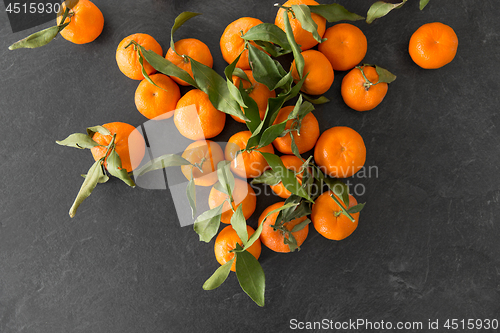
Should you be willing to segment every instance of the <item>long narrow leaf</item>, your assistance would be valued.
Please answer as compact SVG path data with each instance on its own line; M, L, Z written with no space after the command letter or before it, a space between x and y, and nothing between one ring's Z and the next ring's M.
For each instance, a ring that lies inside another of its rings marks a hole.
M265 277L264 272L259 262L253 255L246 251L241 252L236 252L236 274L240 285L244 292L258 305L264 307Z
M206 290L212 290L218 288L227 278L230 272L231 267L236 257L233 257L233 258L217 269L213 274L203 285L203 289Z

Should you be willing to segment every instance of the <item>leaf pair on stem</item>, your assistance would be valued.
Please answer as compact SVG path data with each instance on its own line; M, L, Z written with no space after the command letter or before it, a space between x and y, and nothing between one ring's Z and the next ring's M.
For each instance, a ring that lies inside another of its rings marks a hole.
M74 217L79 206L92 192L98 183L106 183L109 179L107 173L120 179L131 187L135 187L135 183L130 177L127 171L123 169L121 160L115 149L115 142L116 134L113 134L110 142L106 147L106 152L104 156L98 160L91 166L86 175L83 175L85 179L69 212L70 217ZM102 126L87 127L87 134L77 133L72 134L62 141L56 141L57 144L80 149L90 149L97 146L102 146L93 140L94 133L98 133L111 136L109 130Z

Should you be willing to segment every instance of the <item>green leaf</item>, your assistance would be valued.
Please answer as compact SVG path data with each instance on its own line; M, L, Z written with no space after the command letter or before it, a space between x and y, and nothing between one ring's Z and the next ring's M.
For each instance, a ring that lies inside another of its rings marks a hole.
M317 98L313 98L307 95L303 94L301 94L304 98L306 100L313 104L319 105L322 104L328 103L330 100L324 96L321 96Z
M407 0L403 0L402 2L393 4L394 3L387 3L383 1L378 1L371 5L371 6L368 11L366 21L369 24L373 22L374 20L382 17L386 15L391 11L395 9L399 8L405 4Z
M268 53L272 57L276 58L282 55L287 54L291 52L291 50L287 51L285 51L279 46L268 42L262 41L255 41L254 43L258 46L264 51Z
M287 39L292 49L293 55L294 56L296 69L299 76L301 78L303 77L304 61L303 56L302 56L300 47L295 40L292 29L290 23L287 11L284 11L283 14Z
M144 165L140 168L135 170L134 173L135 177L139 177L143 175L148 172L173 166L191 165L191 163L182 157L178 155L174 154L166 154L149 161Z
M177 16L171 29L171 42L170 46L175 53L177 53L175 50L173 36L176 30L180 27L187 21L192 18L196 16L201 15L201 13L197 13L185 11L186 12L183 12Z
M191 177L187 185L186 190L186 195L191 208L192 214L192 218L194 218L196 214L196 191L194 178L193 173L193 166L191 169Z
M98 183L106 183L109 179L109 178L105 172L104 170L104 166L102 165L101 164L102 172L102 173L98 180ZM86 174L82 174L80 175L84 178L86 178L87 175Z
M293 80L292 72L289 72L285 74L280 81L276 84L275 89L281 88L287 93L290 91Z
M304 198L309 201L312 201L306 191L300 185L298 181L294 172L286 168L283 164L281 160L277 155L269 153L261 152L259 151L266 160L271 168L276 172L278 172L281 174L281 178L283 185L286 189L292 193Z
M342 214L343 214L349 218L354 224L355 220L346 209L339 201L335 196L336 195L331 194L330 196L336 203L341 209Z
M261 122L259 110L258 106L255 100L249 96L249 95L243 88L241 81L239 89L244 101L247 106L244 110L244 113L250 121L246 121L246 124L249 130L252 132L259 126Z
M309 102L308 101L304 101L300 106L300 108L297 116L299 120L305 119L304 118L304 117L315 109L313 105ZM302 98L302 95L301 96Z
M276 172L271 169L269 169L265 171L258 177L252 179L251 183L254 184L258 184L260 183L265 184L271 186L275 185L281 182L281 178L280 174Z
M234 61L225 68L226 81L227 83L228 89L231 95L238 103L241 107L246 108L247 108L247 106L240 91L234 84L232 79L233 73L236 67L236 65L240 58L242 53L243 53L243 49L242 51Z
M116 177L120 179L128 185L132 187L136 186L134 181L129 177L127 170L122 168L122 163L118 153L112 148L106 160L107 164L106 163L106 168L111 175Z
M356 205L352 207L350 207L347 211L348 213L353 214L360 212L364 207L365 205L365 203L361 203Z
M213 274L203 285L203 289L206 290L212 290L218 288L227 278L230 272L231 267L236 257L233 257L233 258L217 269Z
M146 71L144 65L144 61L143 56L142 56L140 51L138 50L137 49L137 54L139 63L141 67L141 71L143 76L149 83L162 90L166 91L168 91L158 85L154 82Z
M232 75L235 76L239 77L239 78L244 80L250 82L250 80L249 78L243 69L239 68L234 68Z
M298 5L292 5L291 7L296 17L300 22L303 29L309 32L311 32L315 40L320 44L323 40L317 30L318 26L311 16L311 12L308 6L303 4Z
M168 60L163 57L164 56L159 55L153 51L147 50L139 44L136 44L145 60L155 69L159 72L169 76L173 76L178 78L197 88L199 88L197 84L194 80L189 73L178 67Z
M264 52L260 50L256 47L249 43L248 46L249 55L248 55L250 64L252 69L252 73L256 81L261 83L267 86L272 91L282 78L282 76L275 61L268 55Z
M233 175L231 171L230 170L230 166L231 162L229 161L224 161L226 160L219 162L217 166L217 172L218 180L220 184L225 190L224 192L228 194L230 198L233 196L233 192L235 184L235 180Z
M259 143L259 148L262 147L266 146L270 144L277 138L282 134L285 129L286 125L286 121L282 122L274 125L272 125L266 129L264 131L261 136Z
M9 50L13 50L23 48L35 48L43 46L47 44L53 40L57 35L60 31L58 26L54 26L35 33L9 46Z
M419 9L422 10L424 9L427 4L428 4L430 0L420 0Z
M88 136L92 138L93 137L95 133L99 133L106 136L106 135L110 135L111 137L111 132L106 128L102 126L99 125L97 126L90 127L86 129Z
M217 190L225 194L229 194L227 192L227 189L221 185L221 184L218 180L214 185L213 187Z
M80 205L92 192L101 178L103 174L103 170L101 164L103 161L103 159L100 159L92 165L88 171L84 181L69 211L69 214L72 219L75 215L77 210Z
M64 146L72 147L80 149L90 149L94 147L99 145L90 137L88 135L80 133L74 133L69 136L65 139L61 141L56 141L57 144Z
M233 228L244 245L248 242L248 234L246 221L242 211L242 205L240 204L232 216L230 222Z
M379 76L378 84L379 82L392 83L396 78L396 76L387 70L383 68L376 65L375 67L376 71Z
M363 20L365 18L357 14L352 13L347 10L339 4L335 3L331 4L311 5L308 6L311 12L319 15L325 18L329 22L336 22L344 20L351 21Z
M195 231L199 236L200 241L209 242L216 234L219 228L220 224L220 218L223 208L223 204L218 206L199 215L195 221L193 227Z
M297 197L299 201L295 200L290 202L299 204L295 207L296 206L291 206L290 208L286 209L281 212L281 219L280 219L283 224L291 221L311 214L311 203L308 202L303 200L299 197Z
M293 132L290 133L291 143L291 149L293 154L297 157L302 160L302 158L299 150L296 144L295 139L293 133Z
M300 203L297 202L284 202L286 203L282 206L277 208L271 211L264 217L263 221L258 227L255 231L250 237L247 243L244 247L243 250L247 250L249 247L253 245L253 244L260 236L263 228L264 222L269 216L277 212L279 212L283 210L288 209L291 207L296 206Z
M198 62L190 57L190 60L194 78L200 90L204 91L208 95L211 102L216 109L225 113L236 116L246 121L250 120L243 114L238 103L233 99L226 82L219 74L209 67Z
M244 292L258 305L262 307L264 306L265 278L264 272L259 262L253 255L246 251L241 252L236 252L236 274L240 285Z
M287 232L285 235L284 240L284 244L288 245L290 252L293 252L298 249L300 250L300 249L295 238L291 232Z
M291 231L293 234L293 232L297 232L301 230L307 226L312 221L308 218L293 227Z
M334 180L328 177L324 177L324 181L328 186L331 191L340 198L341 198L346 207L350 206L349 205L349 189L347 185L341 181L339 180Z
M272 56L277 56L292 52L291 47L287 39L286 33L281 29L274 24L268 23L262 23L249 29L242 37L245 40L259 41L271 43L279 46L281 50L276 50L277 54Z

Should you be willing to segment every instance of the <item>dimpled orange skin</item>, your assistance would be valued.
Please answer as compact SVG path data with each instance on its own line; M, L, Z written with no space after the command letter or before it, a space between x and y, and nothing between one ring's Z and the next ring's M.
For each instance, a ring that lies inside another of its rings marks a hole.
M251 70L245 70L245 72L250 81L242 80L239 77L235 76L232 77L234 83L236 87L239 87L241 81L243 84L243 89L250 89L249 95L257 104L259 111L259 115L261 120L263 120L266 112L269 98L274 98L276 95L274 90L270 91L268 87L265 85L256 81ZM238 117L233 115L230 115L233 119L241 123L245 123L245 121Z
M270 226L274 225L279 213L279 211L268 216L264 224L260 237L261 242L270 249L276 252L285 253L291 252L288 245L284 243L284 234L280 231L276 231ZM308 236L309 226L308 224L302 229L292 233L297 242L297 245L300 247ZM258 222L260 226L268 213L284 205L284 202L278 202L265 209L259 218ZM304 221L308 217L304 216L285 223L286 229L290 231L298 224Z
M318 45L318 50L326 56L332 65L333 69L337 71L346 71L352 69L364 59L367 51L367 41L366 37L360 29L352 24L344 23L339 23L327 29L323 37L328 39Z
M138 166L144 157L145 151L145 143L144 139L138 130L131 125L121 122L114 122L101 125L110 131L112 135L103 135L99 133L95 133L92 139L102 146L91 147L91 153L96 161L105 156L107 149L107 145L111 142L113 134L116 134L115 143L115 150L122 162L122 168L130 172Z
M316 144L314 152L314 157L316 164L320 167L323 172L332 177L339 178L346 178L352 176L363 167L366 159L366 148L361 135L349 127L337 126L329 129L322 133Z
M383 82L370 86L367 90L364 86L365 82L366 82L359 68L354 68L349 73L344 76L341 86L341 94L344 101L349 107L357 111L370 111L381 103L388 91L388 83ZM378 82L379 78L375 68L370 66L365 66L363 69L365 75L370 82L374 83Z
M233 197L234 201L232 205L235 210L241 205L243 214L246 219L250 218L256 209L256 195L252 187L245 181L235 178L235 186L233 192ZM233 216L233 212L229 203L225 201L228 197L228 195L219 191L213 187L210 192L208 201L210 209L216 208L218 206L223 203L223 212L221 215L221 223L230 224L231 217Z
M318 197L312 207L311 218L313 224L318 233L330 240L342 240L349 236L358 227L359 213L349 214L354 218L355 222L352 222L348 217L341 213L341 209L331 197L332 191L328 191ZM349 206L347 209L357 205L357 200L351 195L349 195ZM342 202L336 195L335 197L342 203Z
M238 236L236 232L230 224L223 229L219 233L215 241L214 250L217 261L222 265L229 261L234 257L234 253L230 252L232 250L236 247L236 242L242 246L242 241ZM261 251L261 243L259 239L258 239L246 250L250 253L257 259L260 257ZM254 229L247 225L247 232L249 237L255 232ZM231 266L231 271L235 272L236 259Z
M216 183L218 179L216 171L218 163L224 160L224 155L221 146L215 142L208 140L199 140L190 144L183 153L182 157L193 164L200 164L204 160L201 169L202 167L203 172L200 171L198 167L194 167L190 165L185 165L181 166L181 170L185 177L189 180L191 179L191 169L193 173L195 185L202 186L211 186Z
M138 55L132 44L128 48L124 48L133 40L146 49L154 52L161 56L163 56L162 46L151 36L146 34L138 33L124 38L119 44L116 51L116 61L121 72L128 77L137 80L142 80L144 79ZM157 71L144 59L144 69L149 76Z
M296 144L300 154L304 153L314 148L320 134L319 125L317 119L311 112L304 117L301 124L300 132L300 136L298 136L296 131L292 132ZM293 154L291 147L291 140L290 133L288 133L283 137L279 137L273 141L274 147L283 154ZM286 120L290 112L293 111L294 106L286 106L280 110L274 124L282 122ZM293 121L289 120L286 125L286 129L289 129Z
M225 124L226 114L216 109L211 103L207 94L199 89L192 89L179 99L174 115L174 123L180 134L189 139L194 140L202 140L212 138L221 133Z
M227 63L232 63L244 48L245 44L245 40L241 38L249 29L264 22L258 19L249 17L242 17L242 18L235 20L226 27L220 39L220 45L222 56ZM235 67L246 70L250 68L248 57L248 50L245 49ZM252 45L256 46L253 42Z
M174 43L175 50L180 55L177 55L170 47L168 50L165 58L177 66L186 71L193 77L193 75L190 61L183 58L182 55L188 56L196 61L205 65L211 68L213 67L213 58L209 48L206 44L197 39L191 38L186 39L182 39ZM188 86L188 83L176 77L171 78L177 83L184 86Z
M288 16L295 40L301 46L301 50L303 51L311 48L318 44L311 33L303 29L301 24L298 19L294 18L291 13L288 13ZM320 37L324 35L326 27L326 19L314 13L311 13L311 16L318 27L317 30ZM305 4L306 5L318 5L319 3L313 0L289 0L282 5L285 7L290 7L293 5ZM280 8L277 13L275 20L275 24L279 27L285 32L285 23L283 17L284 9Z
M409 53L412 59L416 64L425 69L436 69L444 66L452 61L456 54L458 46L458 37L452 28L442 23L435 22L431 23L425 24L415 31L410 40L409 47Z
M286 168L296 173L298 173L302 167L303 163L297 156L293 155L281 155L280 158ZM286 199L291 196L291 192L285 188L286 187L280 182L275 185L271 185L270 187L275 194L282 198ZM302 173L296 175L298 182L302 185Z
M254 178L259 176L268 168L268 164L264 157L259 152L275 153L271 144L255 150L242 152L241 154L238 154L239 151L246 148L247 143L251 135L251 131L242 131L236 133L229 139L225 149L225 159L231 161L231 166L230 164L231 171L240 177L245 178Z
M94 41L102 32L104 24L104 18L102 13L97 6L90 1L86 0L79 0L70 11L71 18L66 18L65 23L70 20L70 23L60 32L61 36L67 40L76 44L85 44ZM62 20L62 15L66 8L66 2L63 2L61 6L61 10L57 17L57 24L59 25Z
M318 51L314 50L306 50L301 53L304 59L304 66L303 75L308 74L301 88L301 91L313 95L321 95L328 91L333 83L334 79L334 71L330 62L325 55ZM294 60L291 67L292 71L292 75L294 82L298 82L300 80Z
M178 101L180 98L180 90L178 86L171 78L166 75L158 73L150 76L151 80L162 89L159 88L147 81L146 79L142 80L135 92L135 104L138 111L148 119L154 119L158 120L165 119L172 117Z

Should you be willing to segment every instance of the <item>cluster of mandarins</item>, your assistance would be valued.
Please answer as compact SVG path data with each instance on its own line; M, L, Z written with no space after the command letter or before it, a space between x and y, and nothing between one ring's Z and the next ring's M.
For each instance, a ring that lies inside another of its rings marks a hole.
M353 129L339 126L331 128L320 134L318 121L311 112L300 123L300 135L295 131L290 131L267 146L254 150L246 150L251 131L238 132L230 138L225 151L216 143L209 140L222 132L226 121L226 114L216 109L205 92L194 88L181 96L179 85L188 86L183 80L159 73L147 62L141 62L136 49L128 46L133 41L163 57L162 46L148 34L135 34L122 39L116 51L116 60L121 72L131 79L141 80L135 94L135 106L147 119L166 119L172 117L180 134L194 142L188 146L182 156L194 165L203 161L201 170L191 166L182 166L182 171L189 180L192 176L197 186L213 186L217 181L216 165L223 160L231 161L231 171L242 179L235 179L232 208L227 201L228 195L212 187L209 198L210 209L224 203L221 222L228 224L219 234L215 243L216 259L222 264L232 259L236 242L242 243L230 223L233 213L240 204L245 219L250 218L256 207L256 194L246 179L259 177L269 166L259 151L273 153L275 148L282 154L281 159L285 167L295 172L300 184L303 161L292 153L292 135L300 155L314 149L315 163L330 176L337 178L350 177L362 168L365 162L366 150L362 137ZM351 109L365 111L375 108L384 98L388 89L387 83L379 81L379 75L373 66L359 66L367 51L367 39L358 27L345 23L337 24L326 29L326 19L314 13L310 14L317 25L317 33L325 40L314 49L318 42L309 31L303 29L299 20L288 13L295 40L300 45L304 62L304 74L309 73L301 90L309 95L320 95L329 90L334 80L334 71L350 71L342 78L341 93L344 101ZM241 84L258 105L260 116L264 119L269 99L277 94L255 80L248 59L248 51L244 51L245 43L241 36L251 28L262 23L258 18L243 17L229 24L224 31L220 40L220 47L224 59L230 64L240 55L236 67L243 69L249 81L233 75L233 81L237 87ZM439 68L450 62L454 57L459 43L452 28L440 23L430 23L421 27L411 38L409 52L415 63L424 68ZM354 223L341 213L340 207L332 198L333 191L319 195L312 207L311 219L316 230L327 239L342 240L356 229L359 213L353 213ZM207 45L193 37L177 41L166 53L165 58L193 76L189 57L209 67L213 67L213 57ZM258 259L262 242L273 251L289 252L283 233L271 228L279 213L266 217L268 213L282 206L284 201L268 207L259 218L259 224L266 223L259 239L247 250ZM116 136L116 146L124 169L130 172L139 165L130 160L127 138L134 130L133 126L119 122L102 125ZM279 182L270 188L279 196L286 199L292 194ZM294 106L285 106L279 112L274 123L285 121ZM307 237L308 225L293 234L299 247ZM315 0L289 0L283 6L299 4L318 5ZM106 147L110 137L96 133L93 140ZM276 15L275 24L285 31L282 7ZM91 148L96 161L106 154L105 147ZM288 230L305 220L305 216L285 224ZM349 208L357 204L356 199L349 194ZM292 62L292 75L297 82L299 76ZM89 0L80 0L81 6L92 6ZM151 84L143 75L143 69L155 84ZM142 148L139 144L134 155L139 156ZM72 31L71 26L62 31L67 35ZM293 125L291 119L284 130L289 130ZM247 226L249 236L255 231ZM233 115L234 121L245 122ZM96 31L94 39L101 33Z
M338 126L325 131L321 136L318 121L312 113L306 114L300 125L300 135L294 131L275 139L273 144L249 151L244 151L252 132L244 131L236 133L230 138L224 152L217 143L209 140L222 132L226 121L226 114L214 108L205 92L195 88L190 90L182 96L178 85L189 85L182 80L159 73L145 61L141 67L136 49L128 46L133 40L145 48L163 56L162 46L151 36L146 34L134 34L123 39L117 47L116 60L120 70L131 79L141 80L135 94L135 103L138 110L148 119L164 119L172 117L180 135L195 141L188 146L182 156L194 165L204 161L201 170L192 166L182 166L183 173L189 180L192 172L196 186L212 186L217 182L216 165L223 160L231 161L231 171L242 179L235 179L232 210L227 200L229 196L213 186L208 199L210 208L214 208L224 203L221 222L228 224L219 234L215 242L216 259L222 264L232 259L234 253L230 252L240 240L230 223L234 211L241 205L244 218L249 219L256 209L256 196L253 189L245 180L260 176L269 166L260 152L274 153L276 148L282 155L281 159L285 167L295 172L300 184L301 176L300 170L304 162L292 153L292 134L300 155L314 149L315 162L331 176L339 178L349 177L363 167L367 155L362 137L351 128ZM319 15L311 14L318 26L318 33L328 39L316 50L311 50L317 43L312 34L302 28L300 22L289 13L290 21L296 42L300 45L304 59L304 73L309 73L302 87L303 92L313 95L321 95L329 89L334 79L334 70L349 70L361 62L367 50L367 41L360 29L350 24L338 24L326 30L326 20ZM240 37L251 28L262 23L258 18L244 17L228 24L220 39L220 47L224 59L230 64L242 53L236 67L244 70L249 82L233 75L233 83L237 86L242 82L243 87L256 102L262 120L267 109L268 99L277 95L263 84L254 80L248 58L248 51L244 51L245 41ZM356 229L359 213L353 213L354 223L340 213L340 208L330 196L334 193L330 191L321 195L313 206L311 217L313 224L320 234L330 239L340 240L350 235ZM178 40L166 53L165 58L192 75L191 64L185 55L209 67L213 67L213 58L207 45L201 41L193 38ZM272 250L279 252L289 252L283 233L272 228L278 213L268 216L259 240L247 250L258 259L260 253L261 241ZM350 85L352 89L346 91L345 99L359 110L359 104L371 102L373 98L357 99L353 94L359 94L354 87L359 80L364 80L361 74L353 73ZM279 196L285 199L292 195L281 182L270 187ZM283 122L293 110L294 106L284 106L275 119L275 124ZM308 235L308 225L293 234L299 247ZM285 202L280 202L268 207L259 218L259 225L268 213L282 206ZM289 0L284 6L296 4L317 5L313 0ZM278 9L275 24L284 30L283 9ZM284 224L288 231L307 218L305 216ZM377 74L374 69L365 73L376 82ZM384 96L388 86L385 82L385 91L378 93L378 104ZM143 68L155 85L151 84L142 74ZM357 205L356 199L350 195L350 207ZM289 120L284 130L290 130L293 121ZM296 70L291 72L295 80L300 80ZM232 116L236 122L245 122L236 116ZM255 231L248 225L249 236Z

